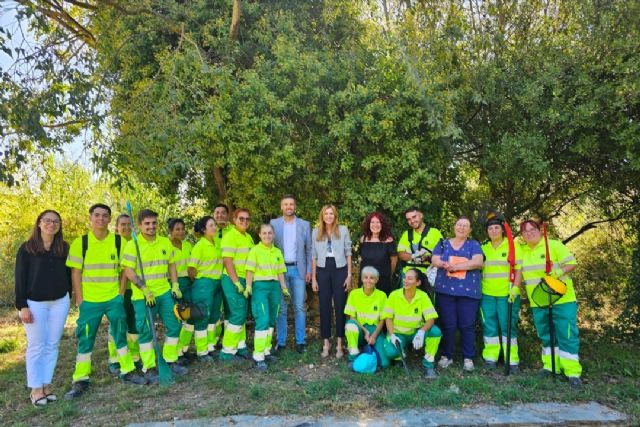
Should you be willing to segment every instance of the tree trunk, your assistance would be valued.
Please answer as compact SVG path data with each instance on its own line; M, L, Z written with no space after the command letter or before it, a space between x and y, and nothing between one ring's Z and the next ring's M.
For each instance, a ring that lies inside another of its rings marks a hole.
M233 0L232 20L230 30L230 39L234 41L237 39L238 30L239 28L239 24L241 13L241 0Z
M221 202L227 204L227 200L226 181L221 167L217 166L214 166L213 171L213 175L220 203Z

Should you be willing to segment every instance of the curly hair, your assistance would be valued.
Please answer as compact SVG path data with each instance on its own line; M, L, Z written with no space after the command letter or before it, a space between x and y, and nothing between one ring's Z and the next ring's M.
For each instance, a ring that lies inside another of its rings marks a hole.
M385 215L380 212L376 211L369 214L365 219L362 224L362 230L365 240L369 240L372 236L370 225L373 218L377 218L381 224L381 230L379 235L379 239L382 243L386 241L390 238L393 238L391 231L391 227L389 222Z

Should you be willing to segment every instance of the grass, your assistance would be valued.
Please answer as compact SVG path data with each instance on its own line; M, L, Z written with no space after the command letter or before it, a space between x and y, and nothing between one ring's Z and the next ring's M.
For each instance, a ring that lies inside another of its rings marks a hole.
M475 404L491 404L508 405L513 403L550 401L563 402L596 401L628 414L632 425L640 424L640 369L638 365L640 345L636 343L621 344L609 342L604 338L583 329L581 355L584 368L584 386L579 390L574 390L563 380L552 381L538 378L534 375L540 367L538 342L530 324L524 324L520 338L520 349L523 371L521 375L504 377L501 372L492 372L480 367L470 374L463 373L459 356L452 368L441 372L438 379L428 382L421 377L419 354L411 354L409 361L413 373L409 378L399 365L372 376L350 373L344 361L320 359L320 342L313 338L316 328L308 329L311 336L308 352L302 356L288 349L267 374L258 374L249 362L245 366L208 365L192 364L188 377L178 379L171 388L127 386L108 374L106 359L106 327L102 328L94 349L92 383L90 391L79 400L71 402L61 400L43 409L35 408L29 403L24 364L25 339L23 329L13 311L5 311L0 314L0 403L3 409L2 425L119 425L142 421L163 421L244 414L264 415L283 414L318 415L328 414L372 416L395 409L443 407L460 407ZM76 343L73 332L76 313L72 310L61 343L59 360L53 387L60 397L69 388L74 364Z

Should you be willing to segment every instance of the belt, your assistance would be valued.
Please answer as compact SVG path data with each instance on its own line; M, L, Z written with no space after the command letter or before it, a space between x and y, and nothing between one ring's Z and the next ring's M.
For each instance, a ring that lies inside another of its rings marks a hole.
M296 262L292 262L288 263L285 262L285 266L296 266L297 264Z

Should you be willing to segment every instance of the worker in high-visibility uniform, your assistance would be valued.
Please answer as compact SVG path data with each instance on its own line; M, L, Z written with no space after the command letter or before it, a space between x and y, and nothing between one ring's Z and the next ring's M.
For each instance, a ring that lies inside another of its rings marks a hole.
M131 300L132 291L131 290L131 285L124 274L121 274L121 292L124 296L124 305L127 321L127 342L129 350L135 365L138 367L140 363L138 336L135 324L135 314ZM130 218L128 214L121 214L116 218L115 227L115 234L121 236L122 242L122 249L131 238L132 234ZM111 326L108 338L109 369L112 374L116 376L120 374L120 369L116 347Z
M171 218L167 220L168 236L174 248L174 258L180 291L185 302L191 302L192 284L188 274L188 263L190 259L192 249L192 245L186 238L186 226L183 219L179 218ZM180 357L187 352L190 340L193 334L194 326L192 320L182 321L180 339L185 334L189 335L184 337L187 344L185 349L181 344L178 348L178 353ZM187 364L187 358L178 359L181 364Z
M552 263L552 269L550 275L565 283L567 288L566 294L553 304L553 320L556 343L551 343L549 330L548 309L538 306L531 297L534 289L545 275L546 259L545 252L545 244L542 232L538 223L532 220L526 220L519 227L526 244L522 248L522 273L526 291L530 302L534 323L539 337L542 341L542 357L543 368L541 375L550 375L552 370L551 355L551 345L555 346L555 365L558 370L563 372L573 387L580 387L582 368L579 359L579 331L577 325L577 307L576 296L572 280L569 275L575 268L577 263L575 257L562 242L552 239L548 239L550 259Z
M139 260L135 241L129 241L126 245L122 264L125 268L125 274L130 281L136 285L132 287L133 294L132 299L136 316L136 324L139 334L140 354L146 379L153 384L158 382L159 378L156 366L156 357L152 341L152 334L151 329L155 326L149 323L147 312L147 307L151 309L153 317L159 315L165 327L165 340L162 353L165 360L175 374L182 375L188 372L187 368L177 364L178 354L178 340L181 327L180 323L174 314L174 298L182 298L175 263L175 250L170 240L162 236L157 236L157 220L158 214L148 209L143 209L138 214L138 224L141 236L137 242L140 253Z
M427 280L418 268L411 268L404 273L403 288L393 291L389 296L381 317L386 321L387 335L384 342L384 351L380 353L382 368L389 366L389 359L397 359L400 355L398 347L404 350L411 343L416 351L425 346L425 354L422 362L425 378L433 378L437 377L434 367L434 360L442 335L440 330L434 323L438 315L428 295L417 287L421 285L423 280Z
M195 321L195 343L198 360L208 362L213 361L215 346L209 343L209 335L213 333L220 316L220 302L214 307L214 294L220 295L217 301L220 301L222 292L221 284L222 266L222 259L219 245L215 239L217 232L215 220L210 216L205 216L198 221L198 228L202 236L198 242L193 247L188 265L189 277L193 279L192 302L204 308L204 317ZM180 338L180 344L184 349L189 343L192 334L187 335L182 331Z
M219 203L214 206L214 209L212 215L216 224L217 231L216 242L220 250L221 246L221 240L229 231L235 228L233 224L229 223L229 209L227 205L223 203ZM219 342L223 332L223 325L224 313L228 312L228 307L226 307L226 302L223 296L223 292L214 293L214 298L213 305L220 308L220 314L217 318L213 332L209 329L208 332L208 336L209 346L215 349Z
M482 245L484 260L481 283L482 287L482 294L480 306L480 311L483 328L484 349L482 353L486 366L490 369L496 368L501 349L501 341L503 355L507 355L507 327L509 302L513 303L511 308L512 316L511 323L510 372L514 373L518 372L519 359L518 352L517 327L519 316L522 274L521 269L522 261L521 248L520 244L515 244L515 279L512 287L509 282L510 268L508 260L509 250L509 242L505 236L503 222L500 218L494 218L487 221L486 228L489 240Z
M124 381L140 385L148 383L145 379L135 374L135 367L127 345L126 332L126 317L123 297L120 293L120 254L117 249L115 235L108 230L112 210L105 204L94 204L89 210L91 229L86 238L86 253L83 254L83 236L73 240L66 263L72 270L72 285L76 303L79 308L79 316L77 321L76 336L78 340L78 351L71 390L64 395L68 399L80 397L88 387L91 370L91 356L97 332L104 314L108 318L115 343L120 367L120 378Z
M290 294L286 285L284 274L286 270L283 253L274 244L275 231L271 224L262 224L259 234L261 241L251 249L246 261L246 287L243 295L247 298L252 294L251 305L252 312L255 322L255 333L253 358L259 371L266 372L268 368L267 362L275 362L276 358L270 354L271 350L273 334L279 312L281 297L290 298Z
M345 326L345 333L349 355L347 360L352 361L360 354L360 347L368 344L374 346L379 353L384 352L384 338L383 331L385 320L381 318L387 299L386 293L376 288L380 275L377 269L371 266L365 266L361 271L362 287L354 289L349 293L345 307L344 313L350 317Z
M248 358L248 351L246 345L246 327L247 301L244 295L246 280L246 260L250 250L254 245L253 237L246 231L251 220L249 210L241 208L234 211L233 218L235 227L223 236L221 244L223 263L222 287L224 297L226 301L225 310L225 330L222 342L222 352L220 356L220 361L228 361Z
M422 274L427 274L427 269L431 264L432 253L435 247L443 237L441 231L433 227L427 226L424 221L424 215L416 206L405 209L405 216L409 229L403 232L398 242L397 250L399 259L404 262L403 273L412 268L417 268ZM427 288L428 283L423 283L423 288Z

